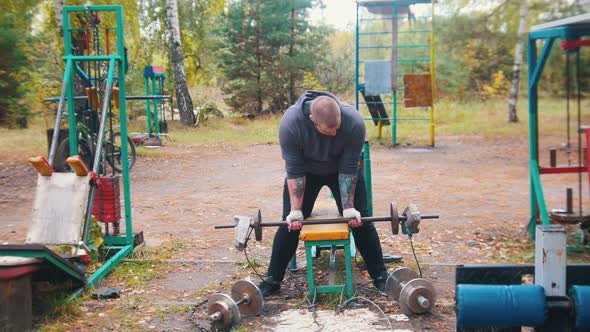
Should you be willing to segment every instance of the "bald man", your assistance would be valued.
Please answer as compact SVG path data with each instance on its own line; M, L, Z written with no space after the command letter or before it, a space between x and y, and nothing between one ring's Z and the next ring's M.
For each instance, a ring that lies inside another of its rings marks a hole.
M279 226L274 239L271 259L268 270L268 276L259 286L265 297L278 291L289 262L297 249L302 220L310 216L316 199L323 185L329 187L336 201L339 213L346 218L353 218L349 223L358 249L363 257L376 288L383 292L387 278L387 272L378 235L372 222L361 222L361 216L368 216L366 190L364 178L359 166L362 148L365 138L365 125L362 117L353 106L341 102L331 93L320 91L306 91L297 102L286 110L280 122L279 137L282 156L285 161L286 173L283 195L283 220L287 220L288 226Z

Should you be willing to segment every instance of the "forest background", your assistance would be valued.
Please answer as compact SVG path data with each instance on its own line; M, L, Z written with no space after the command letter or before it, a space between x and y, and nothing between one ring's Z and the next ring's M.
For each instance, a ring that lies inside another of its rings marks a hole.
M122 0L117 2L125 7L125 44L129 51L129 69L127 80L129 94L141 95L144 91L143 68L147 65L164 66L168 78L167 87L173 94L175 88L171 63L169 29L166 7L172 2L177 3L186 78L194 108L211 107L219 110L224 114L254 117L264 113L281 113L306 89L326 89L353 103L355 75L355 27L340 30L310 19L311 10L323 6L322 1L308 0L274 1L248 0ZM458 101L484 99L493 96L508 97L513 71L521 8L527 6L526 31L533 25L590 11L590 1L554 0L439 0L435 8L435 46L436 98ZM54 110L42 98L59 96L64 68L62 39L56 19L56 4L84 5L84 0L43 0L17 1L1 0L0 8L0 127L21 127L41 116L50 116ZM563 96L565 79L564 52L553 52L545 69L541 94ZM144 104L131 104L129 115L132 119L145 113ZM582 57L582 77L590 74L590 57ZM521 82L526 82L526 65L522 65ZM94 0L94 5L115 3L107 0ZM590 82L582 82L581 91L587 91Z

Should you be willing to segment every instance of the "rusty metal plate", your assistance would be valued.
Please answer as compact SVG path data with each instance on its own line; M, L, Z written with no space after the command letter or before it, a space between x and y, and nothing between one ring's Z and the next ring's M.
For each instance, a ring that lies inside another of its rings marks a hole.
M262 241L262 229L261 222L262 224L261 210L259 209L258 208L257 212L254 217L254 226L255 238L258 242Z
M392 233L395 235L399 234L399 218L397 206L396 202L392 202L390 205L391 226Z
M247 300L239 305L240 312L244 315L257 315L261 312L264 305L264 299L262 294L259 288L255 284L250 281L246 280L240 280L233 285L231 291L231 296L233 300L237 302L242 300L245 296Z

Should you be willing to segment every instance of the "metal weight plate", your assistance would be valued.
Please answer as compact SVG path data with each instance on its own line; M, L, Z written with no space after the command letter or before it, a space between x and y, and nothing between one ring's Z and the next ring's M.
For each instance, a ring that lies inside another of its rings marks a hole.
M218 330L228 330L231 328L239 325L241 318L240 312L237 305L235 303L230 297L224 294L218 293L208 298L208 314L211 315L219 311L222 315L222 318L211 322L212 327Z
M389 299L393 301L397 301L399 299L400 293L403 287L402 283L406 283L413 279L420 277L414 270L404 267L400 267L390 274L386 282L386 293Z
M397 235L399 232L399 218L398 214L397 205L394 201L390 205L391 226L391 227L393 235Z
M246 280L240 280L233 285L231 291L231 296L233 300L237 302L242 299L244 295L248 296L250 302L246 302L239 305L239 309L243 315L256 315L260 313L264 305L264 301L262 293L256 285L250 281Z
M262 220L261 215L261 210L259 209L258 208L257 212L254 217L254 226L255 238L258 242L262 241L262 228L261 224Z
M408 282L403 288L399 298L400 310L407 315L414 313L422 313L430 311L434 306L436 299L436 295L434 287L429 281L421 278L417 278ZM424 297L427 301L422 302L421 306L419 301L420 297Z

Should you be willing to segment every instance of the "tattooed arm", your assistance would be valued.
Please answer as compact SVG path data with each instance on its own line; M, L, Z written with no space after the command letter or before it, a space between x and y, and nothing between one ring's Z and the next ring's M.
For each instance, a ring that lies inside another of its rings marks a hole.
M356 187L357 181L357 176L343 174L339 174L339 187L341 195L341 200L343 209L354 208L354 195Z
M357 181L357 176L343 174L339 174L339 186L343 211L343 218L352 218L349 222L349 226L354 227L359 227L362 225L361 216L359 212L354 207L354 197Z
M302 206L304 194L306 180L305 175L304 177L292 179L287 179L287 183L288 187L291 206L291 210L302 210Z

